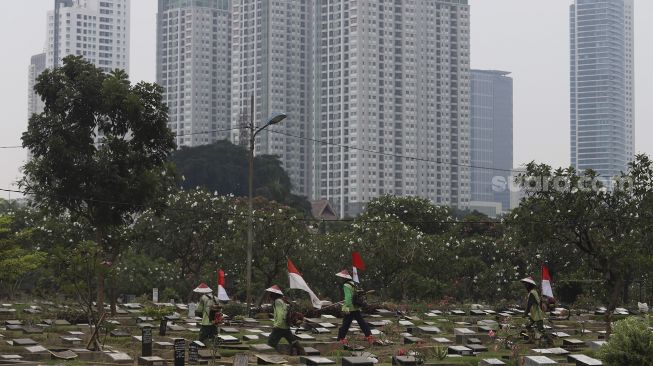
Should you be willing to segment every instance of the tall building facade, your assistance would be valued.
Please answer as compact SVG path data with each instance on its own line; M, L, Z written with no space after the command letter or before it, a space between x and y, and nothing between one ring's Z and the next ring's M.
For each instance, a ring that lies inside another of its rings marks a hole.
M44 51L45 55L45 67L37 73L33 56L29 71L29 84L33 86L38 75L44 68L51 68L62 65L62 59L69 55L83 56L87 60L107 72L116 69L122 69L129 72L130 23L130 0L54 0L54 9L47 13L47 31ZM38 103L30 102L28 107L30 115L41 111ZM28 100L32 99L33 89L28 90Z
M38 77L46 68L46 53L41 53L31 57L30 64L28 72L28 119L33 114L42 111L44 107L44 104L40 97L34 92L34 88L36 81Z
M157 83L164 88L163 98L169 109L169 127L175 133L177 146L196 146L230 138L231 119L231 0L159 0L157 19Z
M274 113L284 113L288 116L282 123L269 127L256 137L256 153L278 155L290 177L294 193L305 196L310 196L311 153L310 148L311 127L313 71L313 0L233 0L232 13L232 68L231 107L232 137L235 143L247 145L249 137L244 125L248 123L251 116L251 98L254 97L254 123L261 127Z
M471 196L470 209L474 209L491 216L495 216L511 209L511 194L509 187L513 165L513 81L508 72L491 70L471 70Z
M397 2L393 0L316 0L314 17L315 27L314 139L321 142L314 145L312 197L329 199L340 216L357 214L363 210L366 203L382 194L421 196L437 204L467 208L470 200L469 81L469 7L466 0L418 0Z
M632 160L634 153L635 124L634 117L634 29L633 25L634 15L633 0L577 0L570 6L570 96L571 110L570 116L571 164L579 170L593 169L606 179L611 178L626 170L628 162Z

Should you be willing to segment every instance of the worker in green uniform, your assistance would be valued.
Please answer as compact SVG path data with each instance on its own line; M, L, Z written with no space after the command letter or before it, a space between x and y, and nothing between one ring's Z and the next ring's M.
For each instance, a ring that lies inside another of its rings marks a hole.
M356 284L347 270L343 270L335 275L343 281L343 287L344 299L342 307L342 311L344 315L342 326L340 328L338 334L338 341L344 345L347 344L346 336L353 320L355 319L363 332L367 341L371 344L374 342L369 325L367 323L363 318L359 307L354 302L357 290Z
M528 318L529 322L526 326L527 329L532 335L531 339L540 339L543 335L546 339L547 343L551 343L553 342L544 328L544 321L545 315L542 309L541 299L537 290L537 286L535 282L530 276L521 280L524 285L527 292L528 292L526 309L523 316Z
M200 313L202 317L202 320L200 324L199 342L204 342L209 339L211 339L217 334L217 329L213 319L210 318L211 308L217 306L218 302L214 296L211 288L204 283L202 283L192 291L196 293L202 294L196 311Z
M284 299L282 290L276 285L274 285L266 290L273 301L273 329L269 337L267 344L272 347L276 347L282 338L285 338L291 347L291 354L293 349L297 349L297 354L301 355L305 354L304 350L297 337L291 331L289 323L289 303Z

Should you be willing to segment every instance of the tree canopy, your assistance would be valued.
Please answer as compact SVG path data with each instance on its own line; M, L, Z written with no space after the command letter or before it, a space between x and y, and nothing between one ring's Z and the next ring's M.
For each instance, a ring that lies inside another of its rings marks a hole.
M81 57L69 56L63 59L63 66L41 72L34 89L45 104L43 113L30 116L27 131L22 135L23 147L27 148L31 156L23 168L24 176L19 184L39 207L72 222L83 222L95 231L94 239L100 252L98 260L110 265L120 253L120 241L110 239L110 235L116 228L131 222L135 214L159 203L167 194L172 177L167 167L167 158L174 146L173 136L167 126L168 119L167 108L162 101L162 89L157 85L143 82L133 85L129 82L127 74L121 70L106 73ZM103 272L98 271L98 311L103 311L104 289Z
M233 144L225 139L209 145L204 145L193 147L183 147L175 152L171 158L181 178L178 185L184 189L203 188L211 192L216 192L220 195L232 195L245 198L248 194L248 153L246 148ZM254 158L254 171L253 182L255 195L292 207L306 214L310 214L310 204L305 198L292 194L291 182L278 157L270 155L259 155Z

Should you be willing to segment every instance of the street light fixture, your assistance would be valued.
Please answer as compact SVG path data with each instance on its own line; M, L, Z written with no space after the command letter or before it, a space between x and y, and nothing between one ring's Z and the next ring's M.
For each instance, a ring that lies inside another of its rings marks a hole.
M248 316L250 314L252 302L251 292L253 241L253 223L254 219L253 214L253 181L254 159L255 137L259 133L268 127L279 123L287 117L287 115L282 113L273 115L262 127L255 129L254 120L254 97L252 94L251 99L251 108L249 130L249 161L248 184L248 191L249 195L248 200L249 213L248 224L247 261L246 272L246 287L247 309Z

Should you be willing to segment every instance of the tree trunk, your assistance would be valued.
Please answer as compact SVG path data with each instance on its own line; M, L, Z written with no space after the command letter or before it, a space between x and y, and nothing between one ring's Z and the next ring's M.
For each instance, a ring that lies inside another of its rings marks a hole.
M620 301L624 284L623 278L619 275L609 272L608 286L609 294L607 310L606 315L606 337L610 336L612 329L612 319L613 313Z
M116 283L115 274L110 274L108 279L109 283L109 289L110 307L110 311L112 316L115 316L117 313L117 307L116 300L117 296L116 292L116 288L115 281Z
M97 288L97 299L96 303L97 311L97 315L98 319L101 319L104 312L104 281L105 277L104 273L103 264L101 264L97 271L97 281L98 279ZM104 253L103 246L103 241L104 237L102 231L98 228L96 231L96 242L101 255Z

